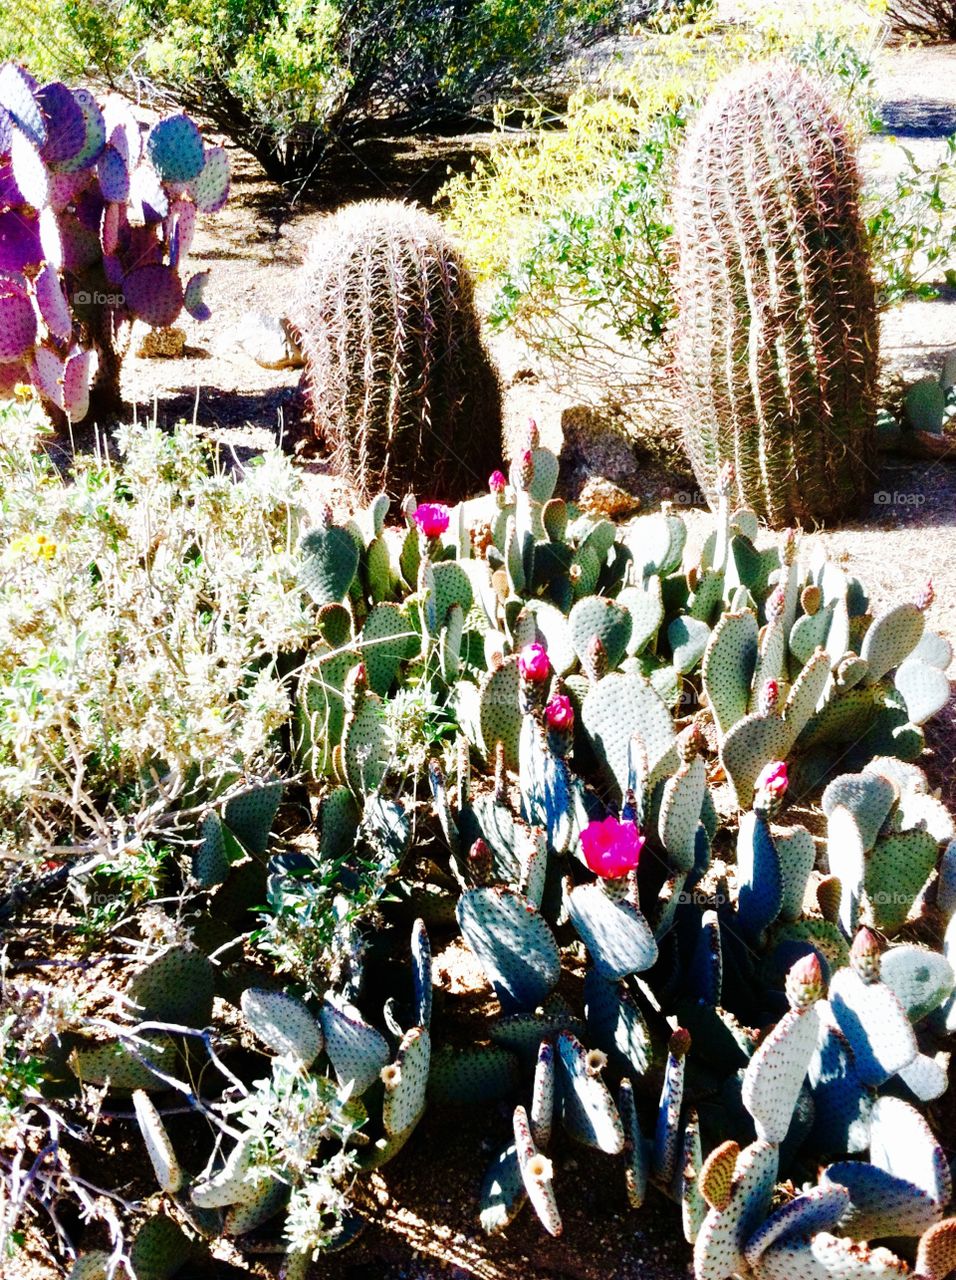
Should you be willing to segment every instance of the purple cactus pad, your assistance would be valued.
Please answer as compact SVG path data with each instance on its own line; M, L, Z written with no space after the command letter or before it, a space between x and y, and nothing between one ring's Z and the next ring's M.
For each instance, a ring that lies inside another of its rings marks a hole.
M30 368L31 381L44 399L59 408L63 409L63 383L65 371L65 362L57 353L41 345L34 350Z
M46 143L46 127L40 107L35 96L37 87L34 79L21 67L11 62L6 62L0 68L0 105L38 149Z
M73 421L80 421L85 417L89 407L89 388L92 352L75 349L67 358L64 376L63 391L63 409Z
M126 101L118 95L113 94L104 99L103 110L107 140L121 155L130 171L138 166L142 156L142 132Z
M130 186L129 173L124 159L117 149L111 145L106 145L97 162L97 174L103 199L109 202L124 202L128 199Z
M81 150L86 140L86 123L82 112L76 102L73 94L62 82L51 82L40 89L37 99L46 120L47 138L41 153L47 164L54 165L70 160Z
M168 197L156 172L148 164L141 164L130 174L130 193L129 197L134 217L146 223L160 221L167 216L169 210Z
M188 201L178 200L171 208L169 216L166 221L166 237L169 244L169 253L170 265L178 268L180 264L188 255L193 241L197 215L195 206Z
M198 177L204 166L204 154L202 138L198 128L188 116L180 113L160 121L151 129L147 137L146 150L149 160L161 180L174 183L187 182Z
M106 142L106 125L101 111L91 93L83 89L76 89L72 94L76 107L80 111L84 124L84 140L77 152L68 159L62 161L55 166L60 172L71 174L87 170L96 162Z
M31 216L27 216L17 211L8 211L0 215L0 271L8 271L18 272L28 267L37 266L43 259L43 255L37 218Z
M62 245L62 265L63 269L74 274L80 274L92 267L101 258L101 252L98 229L94 232L80 224L78 220L71 218L64 218L60 224L60 233Z
M14 127L12 119L8 112L2 107L0 107L0 155L8 155L10 147L13 127Z
M17 208L27 203L24 198L22 193L16 183L10 163L6 161L0 161L0 209Z
M184 307L188 314L198 321L207 321L211 315L211 310L203 298L203 293L211 273L207 270L193 275L187 283L184 292Z
M37 209L41 209L47 204L49 192L48 170L37 148L20 129L14 128L11 146L11 167L16 184L23 196L25 202Z
M0 362L22 361L34 345L38 328L36 314L29 299L19 292L8 289L4 283L0 281Z
M64 341L70 338L72 331L72 314L57 272L46 264L35 279L34 288L38 308L42 319L50 333Z
M48 204L57 212L61 212L77 199L79 195L89 182L89 174L83 170L73 174L53 172L49 176L49 189Z
M136 316L155 328L168 327L178 317L183 305L183 292L181 282L176 271L170 267L161 265L151 265L138 268L125 278L123 288L127 308Z
M206 150L204 166L200 174L190 184L190 190L199 212L209 213L216 212L224 206L228 198L230 187L230 165L228 155L223 147L211 147Z

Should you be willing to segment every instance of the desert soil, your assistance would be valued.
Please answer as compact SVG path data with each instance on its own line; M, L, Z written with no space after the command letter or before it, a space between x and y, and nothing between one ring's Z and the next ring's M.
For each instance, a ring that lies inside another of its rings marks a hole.
M448 1143L445 1118L428 1117L402 1157L373 1181L377 1220L357 1247L316 1266L315 1276L328 1280L422 1280L442 1276L514 1280L532 1275L590 1280L672 1280L688 1275L689 1254L673 1209L654 1193L642 1213L627 1213L619 1181L604 1158L581 1150L563 1155L556 1170L566 1230L561 1241L549 1238L525 1212L502 1240L486 1241L475 1222L476 1191L495 1136L504 1131L506 1117L491 1113L454 1121L458 1141ZM234 329L251 313L284 314L293 274L323 215L343 199L375 194L431 202L449 167L467 165L470 151L489 140L443 138L368 150L312 200L291 205L242 157L237 155L234 199L197 235L193 270L213 268L207 296L215 317L203 327L188 320L186 357L174 360L129 358L124 390L140 415L156 413L164 425L193 416L242 463L294 424L297 373L262 370L236 347ZM956 474L950 458L929 463L867 457L859 462L872 478L872 500L857 518L838 529L811 533L866 583L877 602L906 599L931 574L938 593L930 624L956 641ZM884 51L879 57L879 83L888 128L927 159L956 128L956 47ZM956 292L949 290L933 303L908 303L885 317L882 351L889 370L908 380L939 369L944 354L956 348ZM528 352L506 337L492 340L506 380L509 436L533 413L548 444L557 449L575 408L574 394L548 389ZM619 479L652 511L665 495L687 516L692 538L700 538L709 517L696 506L693 481L686 474L667 474L636 454ZM956 805L956 726L952 702L932 732L928 772ZM317 499L349 500L345 487L328 477L321 458L303 460ZM893 141L885 135L867 142L862 160L870 171L888 175L896 162Z

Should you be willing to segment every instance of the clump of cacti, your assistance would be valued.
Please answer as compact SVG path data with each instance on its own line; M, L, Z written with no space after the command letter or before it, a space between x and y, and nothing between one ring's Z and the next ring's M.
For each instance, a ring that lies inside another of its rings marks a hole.
M293 315L305 359L303 385L316 436L330 452L332 464L366 499L382 489L398 499L424 485L454 500L477 491L501 450L501 393L498 377L483 343L471 277L463 259L433 216L398 201L370 201L351 205L326 220L315 233L300 275Z
M715 501L720 464L734 462L738 496L772 525L830 519L852 507L867 485L875 424L878 339L876 304L859 204L859 182L850 138L818 85L796 67L781 60L740 73L715 89L684 144L674 202L678 261L678 361L684 393L683 416L685 443L702 490Z
M0 67L0 397L10 396L18 384L32 384L55 424L114 414L120 406L120 369L133 319L159 329L171 325L183 309L200 321L211 314L202 296L209 272L194 273L183 285L180 273L190 249L198 213L221 209L229 192L229 162L223 147L206 147L195 123L185 115L166 117L145 130L118 97L110 97L101 109L90 92L55 82L42 86L22 67L9 62Z

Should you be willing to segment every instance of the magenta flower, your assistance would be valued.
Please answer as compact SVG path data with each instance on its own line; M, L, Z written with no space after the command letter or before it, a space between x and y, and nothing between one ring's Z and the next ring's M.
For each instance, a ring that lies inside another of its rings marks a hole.
M786 761L774 761L767 764L761 772L756 781L756 791L766 793L772 799L776 800L782 797L786 791L789 783Z
M558 694L551 699L545 709L545 719L549 728L559 732L570 732L574 725L574 710L570 698L564 694Z
M436 503L423 503L418 505L413 514L413 520L425 537L433 539L438 538L447 530L450 521L449 510L445 505Z
M507 482L506 477L503 472L499 470L495 470L489 477L488 484L490 491L495 494L500 494L505 490Z
M611 879L620 878L638 866L640 854L645 841L634 822L622 822L612 815L602 821L589 823L581 832L580 838L585 861L590 870L602 878Z
M518 657L518 666L520 674L524 679L533 684L539 684L548 679L551 671L551 665L545 647L538 643L532 643L524 646Z

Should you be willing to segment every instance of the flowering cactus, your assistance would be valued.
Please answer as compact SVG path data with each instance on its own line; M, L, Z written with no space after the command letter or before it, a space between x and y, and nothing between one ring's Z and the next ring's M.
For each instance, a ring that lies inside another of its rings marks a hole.
M422 503L417 506L413 513L413 521L426 539L436 539L441 537L448 529L450 517L447 506L437 503Z
M88 91L53 82L42 87L21 67L8 62L0 68L0 397L10 396L17 384L32 383L55 422L82 420L90 412L112 412L118 407L121 351L131 321L138 318L154 328L171 325L183 309L200 321L211 314L202 296L208 273L196 273L183 285L179 271L191 245L197 213L220 210L229 192L229 162L223 147L206 147L196 125L183 114L159 121L145 135L121 99L109 97L102 109Z
M602 821L591 822L581 832L581 846L587 866L597 875L606 879L620 878L637 867L644 839L633 822L621 822L612 815Z

